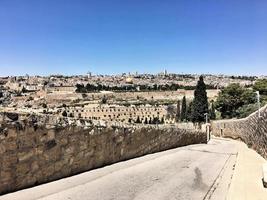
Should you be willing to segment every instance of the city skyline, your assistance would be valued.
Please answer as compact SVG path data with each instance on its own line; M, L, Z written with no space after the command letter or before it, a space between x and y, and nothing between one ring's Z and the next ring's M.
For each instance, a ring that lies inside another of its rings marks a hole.
M63 72L49 73L51 74L45 73L47 74L37 74L31 73L4 75L0 74L0 78L11 77L23 77L27 76L32 77L41 77L60 76L70 77L81 76L85 76L87 77L90 72L90 76L121 76L132 77L138 75L143 75L157 76L164 75L164 70L156 72L143 72L133 71L113 73L100 73L89 71L82 73L71 73L67 74ZM179 76L186 75L190 75L199 77L200 76L218 76L232 77L230 76L237 77L267 77L267 75L263 74L253 75L255 74L240 74L212 73L200 73L172 72L167 71L167 75L175 75Z

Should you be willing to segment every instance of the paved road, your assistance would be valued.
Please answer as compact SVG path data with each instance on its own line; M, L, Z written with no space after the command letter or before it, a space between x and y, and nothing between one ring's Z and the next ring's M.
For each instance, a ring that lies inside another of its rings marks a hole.
M213 139L207 144L191 145L141 157L94 170L75 176L14 193L0 197L0 200L9 199L21 199L64 200L79 200L83 199L90 200L166 200L183 199L187 200L194 199L225 199L228 191L236 159L237 151L236 145L233 141L224 139Z

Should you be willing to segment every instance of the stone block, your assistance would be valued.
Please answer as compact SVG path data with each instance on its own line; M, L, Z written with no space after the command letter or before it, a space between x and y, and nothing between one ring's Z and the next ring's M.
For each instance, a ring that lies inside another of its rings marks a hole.
M19 149L30 148L34 148L36 145L36 139L34 135L33 134L27 135L29 134L23 134L19 136L18 139L17 144L18 142L18 147Z
M23 188L35 185L35 184L37 180L35 176L31 175L27 175L18 177L17 178L16 182L15 187L19 189L23 189Z
M11 171L13 170L6 171L2 170L0 174L0 178L1 182L7 182L11 181L14 177L13 178L14 172Z
M86 150L88 148L87 143L86 141L80 141L79 148L81 151Z
M61 161L57 161L55 164L55 171L57 172L62 171L60 170L64 167L63 166L67 164L66 160L59 160Z
M57 145L56 141L53 139L54 140L50 140L45 143L45 149L47 150L51 149Z
M47 139L50 140L54 140L55 138L55 131L53 130L49 130L47 134Z
M39 169L39 165L37 161L33 161L31 164L31 172L33 172L33 173L37 171Z
M14 168L18 162L17 154L14 152L10 152L12 153L6 153L3 155L2 162L2 169L0 170L4 170Z
M61 148L59 146L55 146L54 148L44 151L42 155L43 155L43 156L47 162L54 162L60 159L61 157Z
M68 146L68 147L64 149L64 155L68 155L66 156L70 155L73 155L75 150L75 147L73 146Z
M55 169L54 164L51 163L51 164L41 169L42 173L44 177L48 178L53 175L54 172L55 174Z
M94 149L89 150L91 149L89 149L85 151L84 156L86 158L92 157L94 153Z
M2 143L0 143L0 155L4 153L5 153L6 149L5 145Z
M5 143L5 147L6 151L13 151L17 150L17 145L16 140L10 140Z
M26 163L20 163L16 165L16 172L17 176L23 176L27 174L30 170L30 168L29 163L25 162Z
M68 143L68 138L66 137L62 137L58 139L59 142L58 143L63 146L67 145Z
M25 151L18 153L18 158L19 162L21 162L29 160L34 154L34 149L30 149L27 151Z
M11 129L8 131L7 138L12 138L13 139L17 138L17 131L13 129Z

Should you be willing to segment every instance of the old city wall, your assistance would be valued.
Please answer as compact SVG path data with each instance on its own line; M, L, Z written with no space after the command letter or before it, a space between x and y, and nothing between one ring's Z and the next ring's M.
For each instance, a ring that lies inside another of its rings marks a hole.
M184 95L185 96L189 99L193 99L194 94L194 90L188 90L180 89L176 91L159 91L139 92L120 92L116 93L116 98L129 99L133 98L136 99L137 97L145 99L149 99L148 100L153 98L154 100L167 99L171 99L173 100L182 99ZM92 95L96 98L97 97L99 98L105 95L109 97L115 97L114 94L114 93L105 94L101 93L88 93L90 97L90 95ZM218 90L213 90L215 89L211 90L207 90L207 94L209 98L213 98L217 96L218 94Z
M176 127L166 126L159 127L148 125L144 126L112 127L97 127L92 125L88 125L84 122L78 122L70 123L65 121L64 123L58 122L53 124L49 119L41 119L38 117L35 116L15 121L7 121L3 116L0 131L0 194L9 192L51 181L72 175L109 164L155 152L186 145L200 143L206 143L206 134L202 132L191 130L180 129Z
M216 136L228 137L236 139L240 139L246 143L249 146L254 149L266 159L267 159L267 105L260 109L260 117L258 117L258 112L256 112L247 117L248 118L229 120L223 120L215 121L211 122L212 134Z
M173 91L160 91L138 92L127 92L105 93L87 93L87 96L93 100L101 99L104 95L109 98L124 99L136 99L138 98L143 99L147 99L149 100L153 98L154 100L165 99L170 99L174 100L181 99L185 96L189 99L193 99L194 94L194 90L187 90L179 89L181 90ZM78 93L71 93L65 92L67 93L59 92L55 92L53 93L49 93L45 95L48 103L51 103L59 101L65 101L77 99L77 98L82 99L82 94ZM218 95L218 90L207 90L207 94L209 98L213 99L214 98Z

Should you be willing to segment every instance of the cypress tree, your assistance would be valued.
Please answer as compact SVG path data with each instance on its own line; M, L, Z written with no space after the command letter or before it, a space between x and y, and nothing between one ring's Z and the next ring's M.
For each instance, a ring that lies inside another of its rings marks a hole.
M184 96L182 100L181 116L181 121L182 121L186 120L187 116L186 117L187 113L187 108L186 101L186 97Z
M181 113L180 104L180 100L178 100L177 105L176 118L176 122L179 122L181 119Z
M144 124L148 124L147 116L144 121Z
M64 110L62 113L63 118L64 117L67 117L67 112Z
M164 117L162 117L161 120L161 124L164 124Z
M215 120L216 119L216 115L215 110L214 103L212 100L211 105L210 114L210 118L211 120Z
M192 114L193 102L191 101L188 106L188 107L186 111L186 120L191 121L192 121Z
M149 121L149 122L147 123L152 124L152 118L150 116Z
M156 117L154 117L152 121L152 124L158 124L158 118Z
M194 92L194 98L192 108L192 121L195 122L203 122L205 121L205 117L204 114L207 113L208 113L208 101L207 97L206 86L203 79L203 76L200 76L196 88Z
M104 104L108 103L107 102L107 96L106 98L105 94L101 100L101 103Z
M134 123L141 123L140 117L138 115L136 122Z

